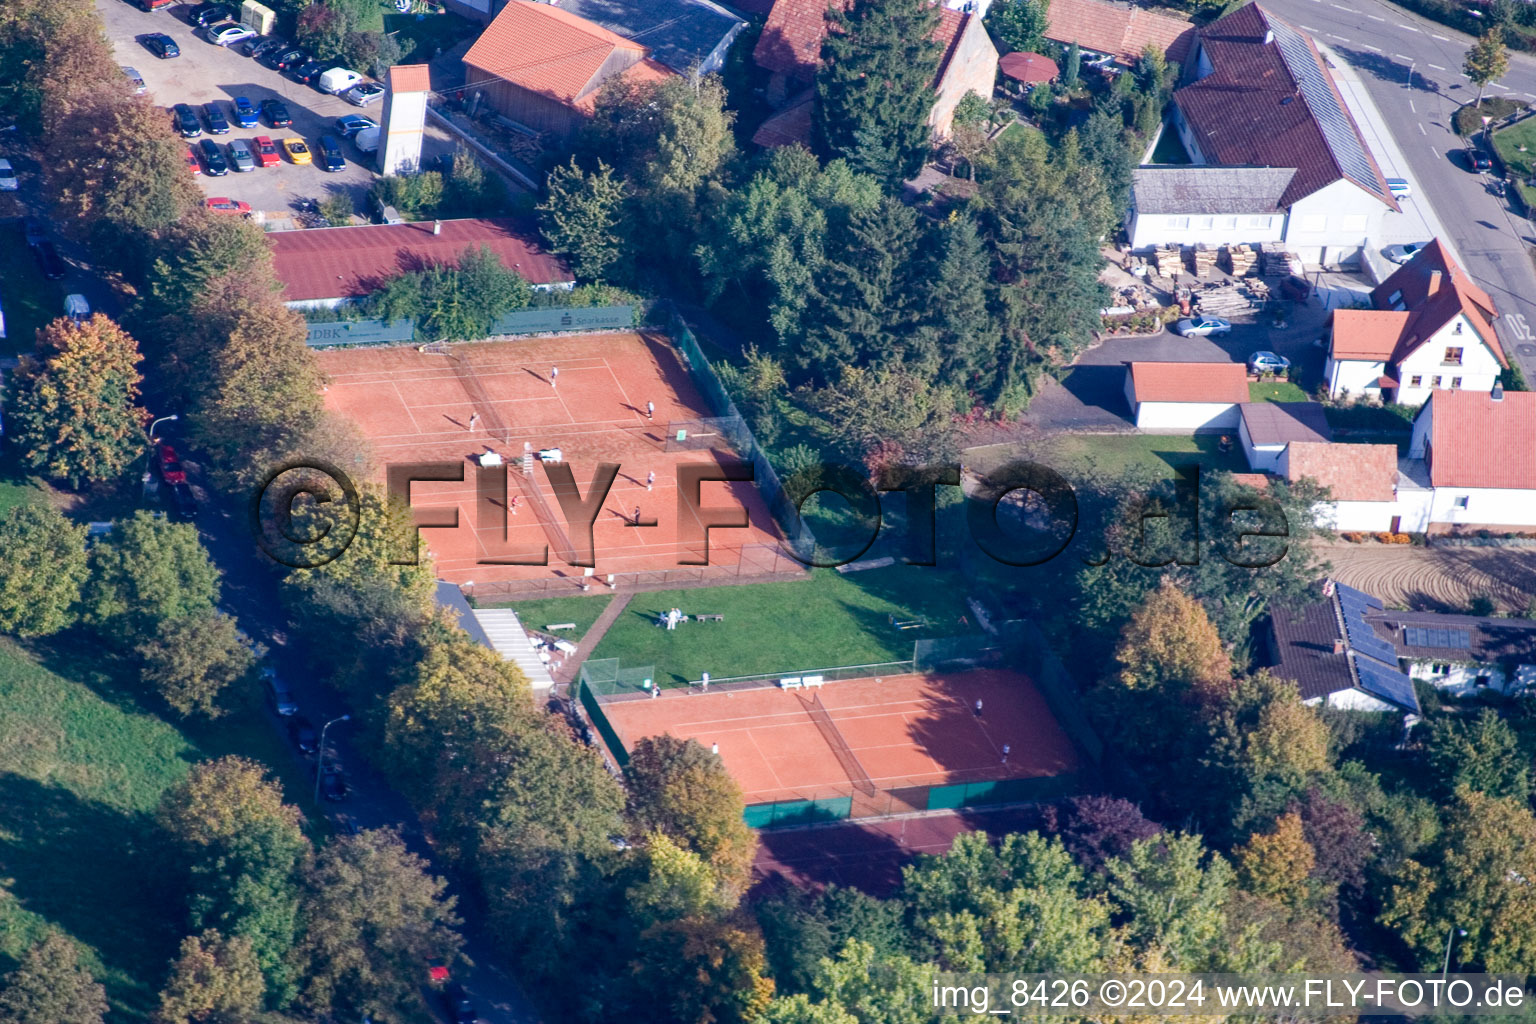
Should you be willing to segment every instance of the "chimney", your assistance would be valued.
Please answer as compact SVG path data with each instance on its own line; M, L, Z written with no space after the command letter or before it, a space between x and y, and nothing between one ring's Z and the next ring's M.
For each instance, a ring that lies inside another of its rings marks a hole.
M433 235L440 235L441 231L441 219L437 220L434 220L433 229Z
M1343 638L1335 638L1333 642L1333 653L1336 655L1342 655L1345 651L1345 644Z
M1496 382L1492 389L1490 398L1494 402L1502 402L1504 395L1504 390L1501 383Z
M1442 277L1442 270L1435 269L1430 272L1427 287L1427 297L1432 297L1436 295L1440 288Z
M1264 38L1264 45L1269 45L1274 43L1275 39L1274 33L1272 29L1267 29Z

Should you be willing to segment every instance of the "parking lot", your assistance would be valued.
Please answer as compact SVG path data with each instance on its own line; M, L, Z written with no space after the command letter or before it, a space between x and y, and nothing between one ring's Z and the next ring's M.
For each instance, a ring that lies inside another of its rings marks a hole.
M340 172L328 173L319 166L319 137L335 133L334 120L344 114L360 114L382 121L382 101L360 109L338 96L327 95L244 56L239 46L225 48L209 43L187 17L191 4L178 3L151 13L122 0L98 0L97 5L120 64L138 69L145 83L150 100L168 111L175 103L190 103L202 116L201 104L217 101L233 125L232 99L243 95L257 105L274 96L285 103L294 121L289 128L271 128L264 118L258 128L233 128L225 135L202 134L224 146L232 140L268 136L280 147L284 137L302 137L317 157L314 165L294 165L285 158L277 166L218 177L198 174L198 185L208 197L227 196L248 203L260 218L270 223L290 218L303 198L321 201L337 193L350 196L359 212L374 177L372 157L365 157L349 139L341 147L348 166ZM424 162L454 150L453 140L439 127L428 125L422 158ZM157 31L173 37L182 52L179 57L161 60L144 45L142 38Z

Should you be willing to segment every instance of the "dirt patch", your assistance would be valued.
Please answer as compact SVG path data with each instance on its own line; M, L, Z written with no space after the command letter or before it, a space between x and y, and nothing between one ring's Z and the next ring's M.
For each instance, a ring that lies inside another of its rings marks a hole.
M1380 597L1387 606L1424 611L1465 613L1472 599L1481 595L1491 598L1500 611L1523 614L1536 592L1536 552L1504 548L1417 548L1336 543L1323 546L1320 553L1334 565L1333 579Z

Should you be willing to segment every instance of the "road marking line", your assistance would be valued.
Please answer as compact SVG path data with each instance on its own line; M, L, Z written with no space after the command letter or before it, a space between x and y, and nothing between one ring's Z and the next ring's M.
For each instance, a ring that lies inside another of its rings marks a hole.
M1427 137L1427 132L1422 122L1418 123L1418 127L1422 135L1426 135Z
M1490 83L1490 87L1500 89L1507 91L1510 91L1509 87L1506 86L1499 83Z
M1341 36L1331 33L1327 33L1329 37L1345 43L1349 43L1351 41L1346 37Z
M1351 13L1360 13L1353 9L1334 3L1330 3L1330 6L1342 11L1345 11Z
M1315 34L1319 33L1320 30L1308 26L1303 25L1299 26L1305 31Z
M1536 100L1536 94L1527 92L1521 94Z
M1435 70L1442 71L1447 70L1444 67L1432 64L1427 64L1427 68L1428 67Z
M1367 15L1368 18L1379 22L1384 22L1387 20L1382 17L1374 15Z
M1440 41L1451 42L1452 40L1448 37L1441 35L1437 34L1433 34L1432 37L1433 38Z
M1411 112L1416 113L1416 107L1412 99L1410 97L1410 106Z
M1417 33L1421 31L1417 28L1413 26L1404 23L1399 23L1399 27L1406 30Z
M1392 54L1395 58L1412 61L1412 58L1407 55L1396 53Z
M1371 44L1360 44L1365 48L1373 51L1378 53L1385 52L1379 47L1375 46Z

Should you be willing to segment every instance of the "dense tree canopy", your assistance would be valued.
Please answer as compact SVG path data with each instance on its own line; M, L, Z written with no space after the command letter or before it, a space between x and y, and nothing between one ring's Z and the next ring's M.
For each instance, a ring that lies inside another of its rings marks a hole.
M16 968L0 978L0 1021L4 1024L101 1024L108 1005L103 988L80 963L79 950L73 940L56 930L50 930L42 940L25 952Z
M86 531L47 505L23 505L12 508L0 522L0 550L6 554L0 561L0 630L26 637L54 634L70 625L75 619L83 582L87 576Z
M127 627L126 636L146 636L166 620L211 612L220 597L219 570L214 566L194 527L140 512L128 519L115 521L111 532L97 539L90 548L90 577L81 596L86 622L105 628Z

